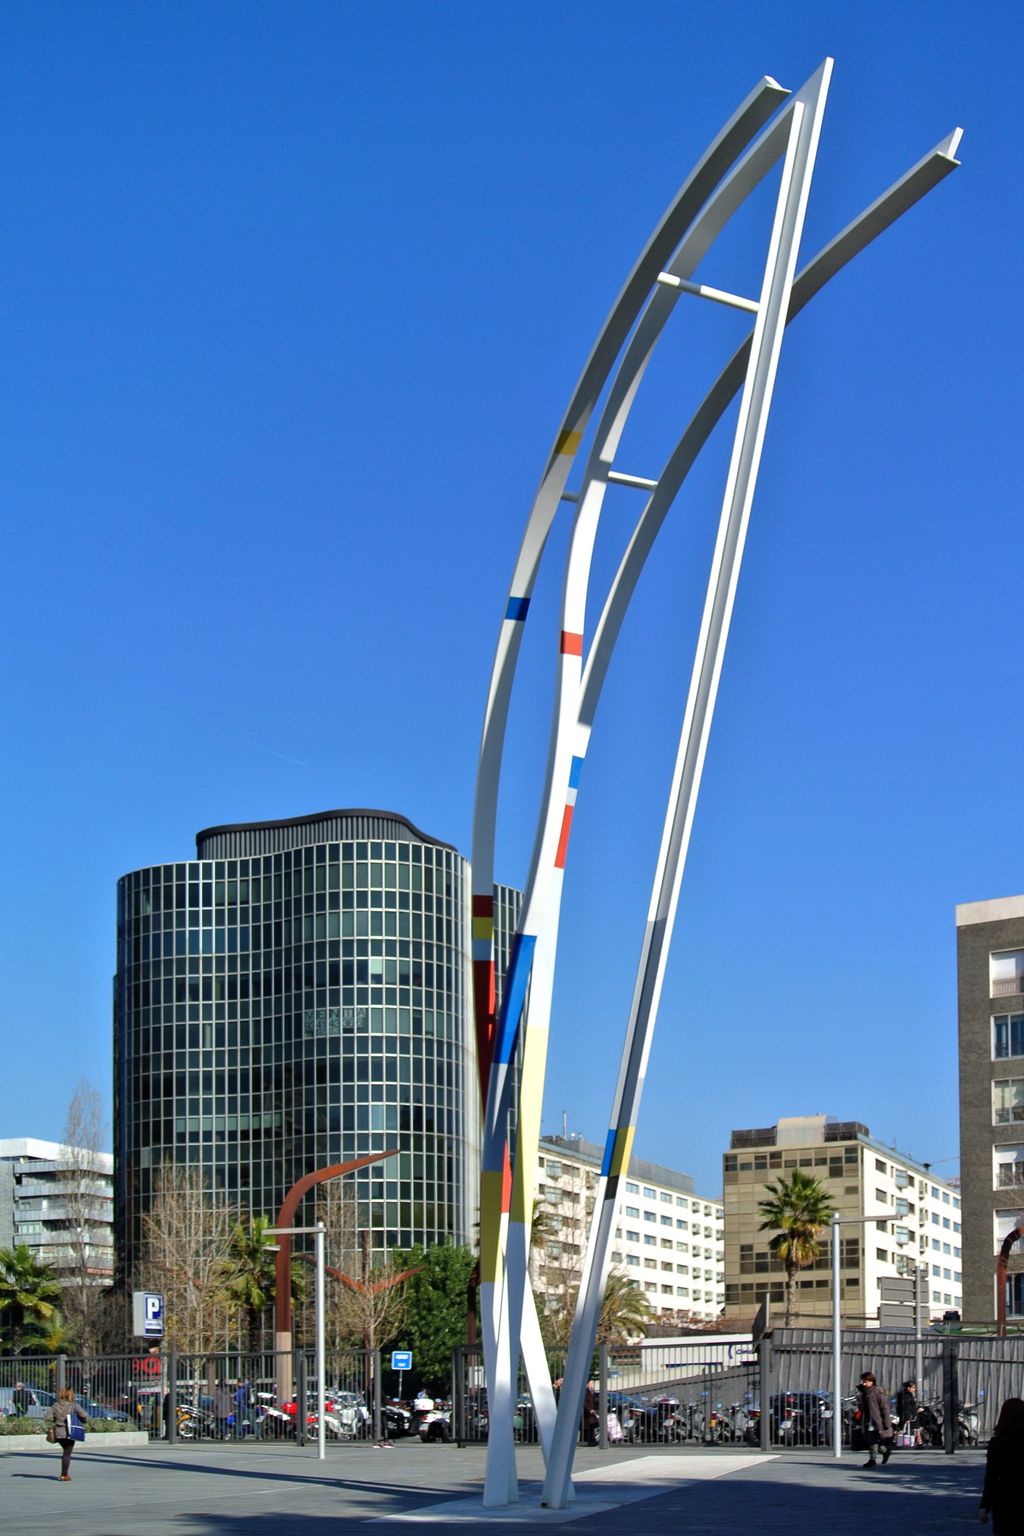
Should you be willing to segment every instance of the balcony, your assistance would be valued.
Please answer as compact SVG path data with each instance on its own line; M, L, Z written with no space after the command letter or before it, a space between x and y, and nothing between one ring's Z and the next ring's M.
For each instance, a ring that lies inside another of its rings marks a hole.
M996 1170L996 1188L1024 1187L1024 1163L1015 1162L1000 1164Z
M990 983L990 997L1020 996L1024 994L1024 975L1018 975L1012 978L992 979Z

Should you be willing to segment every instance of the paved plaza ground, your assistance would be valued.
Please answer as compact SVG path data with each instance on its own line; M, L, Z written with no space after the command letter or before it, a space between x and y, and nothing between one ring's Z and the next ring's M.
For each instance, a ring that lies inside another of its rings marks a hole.
M71 1484L58 1482L59 1455L51 1449L0 1451L0 1523L7 1536L46 1536L69 1530L80 1536L322 1536L366 1522L381 1524L382 1535L442 1524L470 1536L502 1527L527 1534L560 1525L598 1536L635 1532L648 1536L705 1536L735 1533L793 1536L793 1532L853 1536L885 1529L930 1536L976 1526L984 1453L908 1452L894 1456L888 1468L863 1472L859 1455L837 1463L823 1450L765 1458L751 1451L628 1447L606 1452L582 1448L577 1459L579 1497L570 1512L544 1512L538 1506L541 1459L535 1447L519 1453L524 1498L514 1511L483 1513L480 1500L485 1451L407 1442L385 1451L366 1445L332 1445L320 1463L314 1449L270 1444L149 1446L103 1451L99 1436L74 1456Z

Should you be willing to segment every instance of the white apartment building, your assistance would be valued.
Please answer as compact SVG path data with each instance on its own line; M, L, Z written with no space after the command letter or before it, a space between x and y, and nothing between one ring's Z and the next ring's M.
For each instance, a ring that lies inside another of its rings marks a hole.
M58 1270L73 1269L80 1274L83 1261L86 1273L96 1284L110 1283L113 1273L113 1157L106 1153L93 1153L34 1138L0 1138L0 1248L26 1245L37 1260Z
M842 1218L856 1218L880 1212L879 1222L850 1222L841 1233L841 1303L844 1322L854 1327L877 1323L882 1278L913 1275L916 1266L928 1268L928 1316L941 1319L945 1311L961 1311L962 1279L960 1194L957 1187L937 1177L928 1166L874 1140L865 1125L818 1116L783 1118L773 1127L732 1132L730 1151L724 1155L726 1312L730 1318L750 1320L766 1296L777 1314L784 1303L784 1271L768 1250L773 1233L761 1230L759 1204L769 1197L768 1185L798 1169L821 1181ZM831 1263L826 1235L820 1260L799 1272L796 1321L812 1321L831 1315Z
M681 1322L717 1319L724 1305L724 1245L722 1201L697 1194L688 1175L632 1157L627 1177L621 1181L611 1257L613 1270L635 1280L645 1292L653 1316ZM582 1265L603 1149L576 1136L553 1136L540 1140L536 1211L544 1214L544 1234L532 1267L539 1305L550 1297L552 1305L567 1285L572 1286Z

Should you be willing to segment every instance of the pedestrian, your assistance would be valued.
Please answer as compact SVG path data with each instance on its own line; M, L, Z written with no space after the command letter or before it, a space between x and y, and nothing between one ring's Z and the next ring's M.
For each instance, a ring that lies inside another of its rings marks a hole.
M583 1436L585 1444L593 1446L599 1443L599 1393L596 1381L590 1380L585 1390L583 1410Z
M878 1386L873 1372L867 1371L862 1374L858 1388L858 1407L861 1427L866 1439L869 1455L863 1470L877 1465L876 1446L881 1446L881 1461L884 1466L890 1458L893 1442L893 1429L888 1399L884 1391Z
M216 1433L222 1438L228 1438L235 1409L234 1397L227 1383L221 1380L214 1395L214 1412Z
M1024 1450L1024 1399L1008 1398L1003 1404L992 1436L988 1443L985 1477L980 1503L979 1517L982 1524L986 1524L991 1514L994 1536L1016 1536L1021 1527L1018 1470Z
M895 1402L895 1418L898 1429L903 1434L912 1435L915 1446L920 1446L922 1442L920 1427L918 1423L918 1415L919 1407L917 1397L915 1380L907 1380L896 1395Z
M88 1415L75 1401L75 1395L71 1388L65 1387L58 1392L54 1405L46 1410L43 1417L53 1428L55 1442L61 1446L62 1458L60 1481L71 1481L69 1470L75 1439L84 1439L84 1428L88 1422Z
M247 1432L255 1437L258 1433L258 1425L254 1419L254 1402L251 1384L246 1378L239 1385L234 1396L236 1432L240 1437Z
M18 1417L28 1416L32 1403L32 1397L22 1380L17 1380L12 1396L13 1416Z

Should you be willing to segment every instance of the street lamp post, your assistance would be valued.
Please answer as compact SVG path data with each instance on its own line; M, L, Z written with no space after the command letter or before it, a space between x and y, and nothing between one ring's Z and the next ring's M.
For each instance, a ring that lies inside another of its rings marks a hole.
M864 1216L840 1217L837 1210L833 1210L831 1227L832 1267L832 1319L833 1341L832 1383L833 1423L833 1455L840 1460L842 1453L841 1375L841 1327L839 1226L847 1224L867 1225L871 1223L888 1222L893 1219L889 1212Z
M273 1227L265 1229L268 1235L292 1236L299 1234L315 1233L315 1254L316 1276L315 1284L317 1401L318 1439L318 1459L325 1460L325 1223L320 1221L312 1226ZM299 1407L299 1412L305 1416L307 1406L304 1401Z

